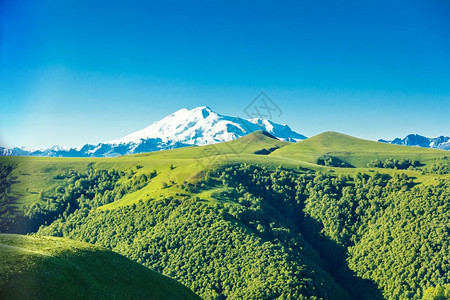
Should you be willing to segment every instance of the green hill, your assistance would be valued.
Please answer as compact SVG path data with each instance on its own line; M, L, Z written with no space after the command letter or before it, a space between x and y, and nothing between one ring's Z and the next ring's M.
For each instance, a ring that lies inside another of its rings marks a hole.
M38 237L4 234L0 234L0 298L5 299L201 299L190 290L174 280L164 276L109 250L88 244L67 239L51 237Z
M426 165L443 158L450 157L448 151L424 148L394 145L366 140L335 132L325 132L300 142L275 150L270 156L274 156L293 159L312 163L316 163L321 156L327 155L335 157L350 164L355 167L365 168L370 161L375 159L384 160L393 158L397 159L406 158L417 160Z
M266 133L259 131L229 142L199 147L191 147L111 158L67 158L45 157L0 157L0 164L7 164L16 166L12 173L13 179L10 196L15 199L13 204L17 207L43 201L39 196L41 191L56 189L60 184L60 180L54 178L60 173L69 170L79 171L86 170L89 166L109 170L114 169L127 172L133 169L138 175L156 170L158 174L143 190L132 195L128 195L116 205L131 204L135 198L169 196L183 192L168 182L182 183L186 181L195 181L198 174L207 169L230 163L239 163L245 161L271 164L280 165L279 158L267 159L267 155L259 155L254 152L261 152L265 153L290 144L278 140ZM170 186L163 188L164 183ZM136 170L136 166L142 167Z
M62 180L57 179L58 175L71 170L78 172L91 168L128 172L132 171L136 176L156 171L158 175L142 188L131 193L127 193L119 200L104 206L108 209L131 204L141 199L175 196L186 193L178 187L186 182L195 183L207 170L219 168L225 165L245 163L261 165L272 168L282 165L284 168L295 169L299 167L313 170L328 171L346 174L368 171L367 166L373 160L401 159L406 158L419 161L422 166L415 171L403 171L420 182L433 182L439 175L422 172L424 167L428 168L435 163L449 163L450 157L448 151L393 145L369 141L334 132L326 132L297 143L290 143L279 141L266 132L259 131L233 141L200 147L191 147L111 158L65 158L43 157L0 157L0 164L15 165L11 175L14 179L11 182L9 198L13 200L8 204L20 209L33 203L44 203L46 198L54 193L54 189L60 187ZM318 165L318 161L323 158L336 160L344 166L351 166L357 168L335 168L331 165ZM128 177L121 177L120 184L130 181ZM390 174L398 170L383 169L382 172Z
M191 147L181 148L159 152L154 152L132 155L130 157L157 157L166 159L171 158L182 159L180 158L195 159L201 159L212 156L223 155L228 155L253 154L261 150L266 149L278 148L291 144L289 143L280 141L268 133L263 131L257 131L235 140L221 143L197 147Z

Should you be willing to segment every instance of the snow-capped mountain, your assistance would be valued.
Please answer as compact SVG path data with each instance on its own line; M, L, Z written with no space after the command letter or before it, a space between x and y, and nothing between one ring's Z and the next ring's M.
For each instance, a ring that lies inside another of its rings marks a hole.
M208 107L204 106L191 109L181 109L143 129L119 139L95 145L87 144L78 148L69 148L57 146L47 149L27 149L23 147L9 149L0 147L0 155L58 156L71 157L107 157L156 151L191 146L197 146L211 144L233 140L259 130L263 130L283 141L296 142L307 138L291 130L287 125L275 123L269 120L261 119L246 119L221 115L215 112Z
M72 149L68 147L55 145L55 146L51 147L47 149L36 148L26 147L16 147L9 149L4 147L0 147L0 156L27 156L31 155L36 156L55 156L51 154L53 154L58 152L62 152L69 151Z
M415 134L411 134L402 139L400 138L396 138L390 141L381 139L377 141L381 142L400 145L413 146L431 148L441 149L446 150L450 150L450 137L446 136L441 136L433 138L430 138Z

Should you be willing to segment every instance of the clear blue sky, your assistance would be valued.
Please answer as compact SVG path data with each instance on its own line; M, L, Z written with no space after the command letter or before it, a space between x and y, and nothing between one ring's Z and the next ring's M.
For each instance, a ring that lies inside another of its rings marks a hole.
M429 136L450 135L450 2L445 0L401 1L273 1L185 1L2 0L1 4L0 85L1 107L0 118L0 144L10 146L49 146L57 144L72 146L110 140L140 129L180 108L207 105L219 113L244 117L243 109L261 91L265 91L284 112L273 120L288 124L295 130L309 137L328 129L370 139L401 137L409 133L417 133Z

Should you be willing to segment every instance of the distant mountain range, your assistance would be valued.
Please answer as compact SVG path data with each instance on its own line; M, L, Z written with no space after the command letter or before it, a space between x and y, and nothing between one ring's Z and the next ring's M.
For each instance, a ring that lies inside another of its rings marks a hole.
M46 149L36 149L24 147L18 147L10 148L0 147L0 156L41 156L64 157L111 157L123 155L157 151L192 146L198 146L230 141L244 136L250 133L261 130L265 131L282 141L297 142L305 139L307 137L294 131L287 125L275 123L269 120L257 118L253 119L247 119L222 115L205 106L189 109L181 109L141 130L137 131L119 139L97 144L86 144L77 148L66 147L57 145ZM398 138L391 140L378 139L379 142L409 146L414 146L450 150L450 137L442 136L430 138L415 134L411 134L402 139Z
M56 146L46 149L33 149L22 147L17 147L10 149L0 146L0 155L7 156L44 156L67 157L111 157L123 155L164 150L189 146L197 146L211 144L233 140L259 130L263 130L284 141L295 142L306 139L305 136L293 131L289 126L262 119L249 119L220 115L208 107L202 106L190 110L186 109L181 109L141 130L130 134L122 138L94 145L88 144L78 148L71 148L60 146Z
M416 134L408 134L405 138L401 139L402 138L397 138L393 140L386 140L380 139L377 141L381 142L400 145L409 146L413 146L429 148L433 148L446 150L450 150L450 137L446 136L441 136L434 138L430 138L426 137Z

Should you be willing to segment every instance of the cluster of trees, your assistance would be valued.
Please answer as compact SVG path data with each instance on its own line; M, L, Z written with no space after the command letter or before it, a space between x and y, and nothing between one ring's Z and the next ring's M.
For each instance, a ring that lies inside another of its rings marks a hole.
M415 160L412 160L408 158L402 158L398 160L394 158L390 158L383 161L377 159L373 160L371 160L367 165L367 167L384 168L397 169L401 170L405 170L409 168L415 168L421 165L419 161Z
M0 232L8 232L12 230L15 226L17 221L15 217L15 211L12 206L13 198L8 196L13 179L12 172L16 166L11 164L0 164Z
M450 299L450 284L446 284L445 286L439 286L428 288L424 293L422 300L446 300Z
M338 175L302 170L271 169L247 164L240 164L206 172L199 182L180 184L187 193L177 198L153 199L106 211L93 209L144 187L157 173L150 174L89 169L84 172L67 171L56 176L61 183L57 188L43 192L44 204L30 206L25 212L26 220L35 222L28 230L38 230L38 234L62 236L101 245L178 280L206 299L318 299L400 299L434 299L430 295L444 295L450 279L448 222L450 218L448 203L450 196L450 181L443 179L435 185L415 185L412 179L404 174L391 176L374 172L368 174ZM199 199L197 193L219 186L225 187L224 192L217 194L217 202L209 203ZM1 182L10 182L10 170L0 169ZM397 161L400 167L408 163Z
M450 162L437 162L428 167L424 167L422 170L425 175L427 173L432 174L442 174L440 175L446 174L450 174Z
M340 158L328 155L323 155L325 156L320 156L317 160L317 164L320 165L322 165L330 167L336 167L351 168L355 167L350 164L340 159Z

